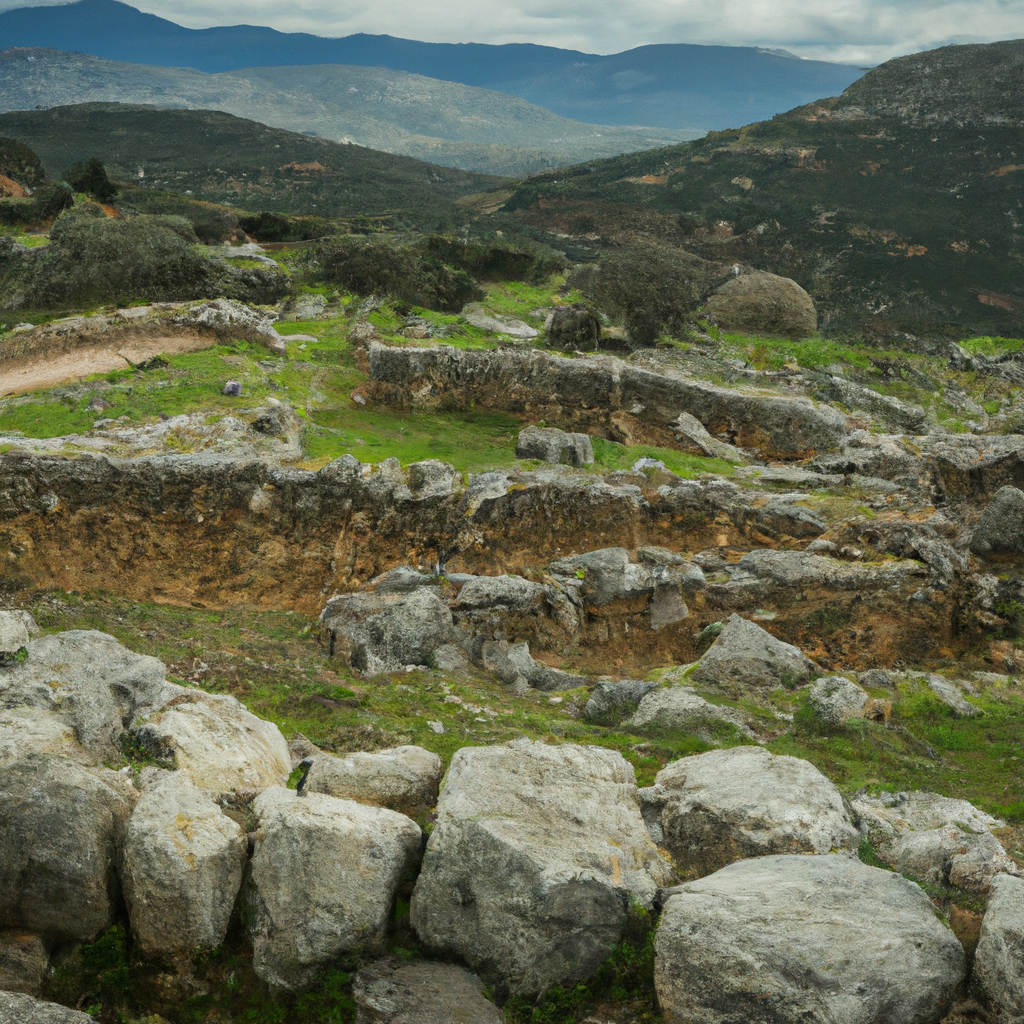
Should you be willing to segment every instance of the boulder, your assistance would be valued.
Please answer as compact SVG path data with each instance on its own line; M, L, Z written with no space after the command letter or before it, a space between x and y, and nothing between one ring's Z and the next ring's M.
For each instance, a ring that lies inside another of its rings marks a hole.
M505 993L537 993L591 976L619 940L631 897L651 906L659 886L669 883L673 875L654 847L641 818L633 768L618 753L603 748L516 740L499 746L464 748L454 754L436 812L437 820L412 897L410 921L427 950L460 959Z
M508 335L512 337L527 340L539 337L539 332L524 322L511 317L487 314L479 303L470 303L463 308L461 315L470 324L488 332Z
M965 831L977 833L987 832L993 827L1000 827L1003 823L966 801L924 791L891 793L883 792L875 796L859 795L853 799L851 806L860 823L861 831L877 844L887 842L912 831L924 831L953 825Z
M955 683L933 674L929 677L928 686L931 692L958 717L971 717L982 713L980 709L971 704L966 700L962 691Z
M33 753L58 753L83 763L95 761L77 741L73 725L58 713L39 709L29 706L10 708L0 707L0 765L19 760Z
M904 1024L936 1024L949 1010L966 976L966 955L958 940L939 918L928 898L915 883L844 855L776 856L738 861L705 878L677 887L666 901L656 937L655 985L666 1024L705 1022L720 1024L879 1024L883 1021Z
M813 301L806 291L793 280L762 271L752 271L730 279L709 298L706 309L724 327L735 331L800 338L807 337L817 332L817 314Z
M606 718L633 710L647 694L659 688L659 684L655 682L632 680L615 681L609 680L600 680L596 685L583 710L583 717L591 721Z
M517 459L533 459L555 464L561 464L578 467L591 464L595 461L591 439L588 434L567 432L554 428L543 428L532 425L523 429L518 436L515 452Z
M410 593L421 587L436 585L433 579L424 573L408 565L401 565L385 572L371 579L363 589L363 593L375 593L379 594L394 593Z
M29 642L29 636L25 621L18 613L9 611L0 611L0 667L12 665L27 658L27 646Z
M49 966L49 956L45 945L38 936L20 930L1 930L0 935L0 992L19 992L38 996Z
M870 700L869 695L861 687L842 676L831 676L816 680L809 690L808 701L816 717L823 722L830 725L838 725L850 719L865 717L865 712Z
M763 688L774 688L781 685L796 685L808 682L817 667L798 648L777 639L756 624L735 614L731 614L718 637L690 675L694 682L726 685L739 689L746 687Z
M992 882L987 908L984 915L974 963L974 979L982 990L989 1005L999 1016L1000 1024L1021 1024L1024 1020L1024 917L1024 879L999 874Z
M260 791L268 787L284 784L290 772L291 760L287 744L277 726L252 714L233 696L207 693L197 689L179 688L180 692L169 704L139 724L133 732L138 744L158 761L186 772L197 786L213 793Z
M681 730L697 734L706 742L714 743L717 739L734 736L736 729L746 735L751 735L742 712L732 708L713 704L698 695L692 688L685 686L673 686L653 690L643 697L637 710L626 724L633 729Z
M123 850L122 881L133 934L142 951L149 956L169 956L218 947L223 942L241 881L248 850L245 832L216 806L207 794L196 787L185 772L156 772L156 777L146 785L128 824Z
M445 601L430 588L418 587L407 593L355 593L331 598L321 615L321 621L329 632L332 655L340 657L353 668L368 676L401 670L408 665L430 665L432 651L455 640L451 611Z
M504 1024L505 1018L499 1009L484 996L482 984L478 977L458 965L418 961L405 964L389 958L364 967L354 976L352 984L356 1010L356 1024Z
M96 1024L96 1018L86 1013L71 1009L59 1004L40 1000L26 994L0 991L0 1024Z
M601 323L593 310L583 303L575 303L553 307L547 324L548 340L550 347L570 352L577 351L589 352L596 350L601 334Z
M137 793L123 775L103 768L87 768L59 755L35 754L0 769L0 927L19 928L53 940L89 942L112 923L119 899L116 867L124 833Z
M560 558L550 563L549 570L556 578L560 577L576 589L588 607L599 609L618 601L649 598L661 587L674 586L678 592L686 572L675 567L655 567L631 561L627 549L619 547L612 547Z
M370 952L380 946L386 932L388 916L404 871L421 849L421 830L411 819L392 811L312 792L304 796L278 786L261 793L252 806L259 820L251 865L250 928L256 974L274 990L295 990L310 984L324 967L340 954L359 947Z
M454 466L439 460L425 460L408 465L408 487L414 498L418 500L446 497L462 485L462 475Z
M662 806L661 819L662 845L673 857L676 867L684 877L698 877L712 873L739 859L784 854L826 854L836 850L857 848L860 838L837 788L808 761L788 756L775 756L761 747L743 746L687 757L669 764L658 773L654 787Z
M979 557L986 558L1002 555L1018 555L1024 552L1024 491L1007 484L998 490L985 509L971 539L970 551Z
M389 808L413 818L429 813L436 804L442 772L441 757L418 746L401 746L375 753L357 752L336 756L321 753L313 757L309 769L299 787L301 792L320 793L365 804Z

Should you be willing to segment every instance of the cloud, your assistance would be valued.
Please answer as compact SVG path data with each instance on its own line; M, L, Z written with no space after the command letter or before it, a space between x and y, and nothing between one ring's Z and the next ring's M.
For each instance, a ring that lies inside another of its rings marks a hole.
M391 0L386 3L355 2L341 6L334 0L247 0L242 18L234 0L136 0L133 6L195 29L244 21L285 31L337 36L358 32L381 33L432 41L508 43L531 42L605 54L659 41L784 48L803 57L872 65L894 56L953 43L983 42L1024 36L1024 6L1020 0L839 0L720 0L716 5L697 0L565 0L554 6L547 0ZM26 0L0 0L0 10L23 6Z

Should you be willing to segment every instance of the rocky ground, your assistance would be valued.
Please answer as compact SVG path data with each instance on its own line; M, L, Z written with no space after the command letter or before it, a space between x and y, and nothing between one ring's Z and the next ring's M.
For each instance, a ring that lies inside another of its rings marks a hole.
M556 354L546 346L552 311L567 300L550 287L497 286L464 318L312 291L270 317L189 307L19 330L20 358L168 328L206 335L211 347L0 401L0 536L8 614L0 617L0 990L0 1021L264 1021L921 1022L1024 1019L1024 818L1020 622L1024 603L1024 473L1017 343L987 338L897 354L828 342L728 336L707 322L687 341L630 354L607 325L597 352Z

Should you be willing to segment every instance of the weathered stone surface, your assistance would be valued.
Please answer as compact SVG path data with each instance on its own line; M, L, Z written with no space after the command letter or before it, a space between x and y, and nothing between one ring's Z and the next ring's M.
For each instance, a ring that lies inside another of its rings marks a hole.
M8 666L16 663L20 659L27 657L27 645L29 641L29 635L24 619L15 612L5 611L0 611L0 667Z
M139 724L133 732L138 743L158 760L187 773L198 787L213 793L256 791L283 784L289 775L291 762L288 746L277 726L253 715L238 701L229 695L211 694L195 689L178 688L178 694L163 708Z
M1002 555L1018 555L1024 552L1024 491L1012 486L1004 486L998 490L986 508L971 538L970 549L974 554L984 558Z
M0 992L18 992L38 996L49 964L49 958L46 947L38 936L18 930L0 930Z
M500 1010L484 996L482 982L474 975L458 965L427 962L400 963L394 960L384 960L364 967L353 977L353 994L356 1005L356 1024L504 1024L505 1019Z
M401 746L375 753L357 752L335 756L323 753L315 755L300 787L301 792L319 793L372 805L389 808L414 818L431 811L436 803L442 772L442 760L435 754L416 746Z
M588 352L596 350L601 334L601 324L593 310L581 303L553 307L547 324L548 340L550 347L569 352L576 351Z
M734 727L744 734L750 734L745 718L737 709L713 704L698 695L692 688L685 686L674 686L667 688L656 688L643 697L636 712L628 722L630 728L641 729L682 730L695 733L707 742L715 742L719 737L735 735Z
M992 1009L998 1013L1000 1022L1007 1024L1021 1024L1024 1020L1024 892L1024 879L1003 875L993 878L987 908L982 922L980 938L975 955L974 976Z
M777 639L756 624L733 613L729 618L718 638L704 655L690 677L696 682L765 688L787 683L791 685L807 682L816 667L798 648Z
M421 847L421 829L410 819L396 812L312 792L304 796L280 787L264 791L253 804L259 823L251 866L251 926L255 972L273 989L293 990L307 986L334 957L357 946L371 951L380 945L402 873Z
M689 615L681 594L683 578L692 579L692 575L677 566L653 566L632 562L626 548L614 547L591 551L558 559L551 563L548 568L553 575L578 592L579 597L589 608L600 609L615 602L648 599L652 604L652 616L658 596L665 602L673 591L681 612L679 619ZM667 603L663 610L668 621L678 621L670 616Z
M881 793L876 796L861 795L852 800L852 809L860 820L861 830L877 843L887 842L909 832L929 830L954 825L977 833L987 832L993 827L997 827L1003 823L966 801L924 791Z
M591 439L588 434L567 432L554 428L543 428L532 425L523 429L518 435L515 452L518 459L534 459L550 463L581 467L595 462Z
M333 597L322 613L321 620L330 634L333 654L344 659L350 666L369 676L399 670L410 664L429 665L434 649L454 640L452 616L447 604L429 588L419 587L407 593L350 594Z
M779 856L741 860L705 878L680 886L666 902L656 938L655 984L666 1021L675 1024L878 1024L881 1020L917 1024L936 1024L948 1011L966 976L966 957L958 940L937 918L930 901L915 883L843 855Z
M842 676L829 676L815 681L809 690L808 701L816 716L822 721L831 725L838 725L850 719L863 717L871 697L861 687Z
M40 1000L25 994L0 991L0 1024L95 1024L96 1019L90 1015L55 1003Z
M806 291L793 280L762 271L752 271L730 279L709 298L706 309L723 325L734 330L799 338L810 336L817 330L817 315L813 301Z
M129 821L124 842L121 877L133 933L144 954L166 956L215 948L222 943L240 886L247 853L246 833L214 804L209 796L196 787L185 772L165 772L146 785Z
M932 693L937 697L958 717L971 717L982 713L980 709L969 703L966 699L961 689L954 683L933 674L929 677L928 686Z
M437 808L437 818L412 899L411 916L414 929L427 949L460 958L490 982L512 993L538 992L591 975L619 940L630 895L650 905L659 886L669 883L671 872L653 845L641 819L633 769L618 753L596 747L556 746L522 740L491 747L464 748L454 755Z
M539 332L524 322L511 317L486 314L479 303L470 303L463 308L461 315L470 324L484 330L499 334L503 334L522 339L531 339L539 336Z
M641 700L651 691L659 689L659 684L655 682L632 680L613 681L609 680L600 680L595 687L583 710L584 717L591 721L627 712L637 707Z
M103 768L89 769L57 755L33 755L0 769L0 927L19 928L58 941L91 941L112 922L118 900L116 865L124 831L137 794L123 776Z

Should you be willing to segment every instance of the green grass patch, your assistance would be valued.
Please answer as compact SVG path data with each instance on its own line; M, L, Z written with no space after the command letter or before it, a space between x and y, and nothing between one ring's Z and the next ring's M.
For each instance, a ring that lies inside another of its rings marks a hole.
M651 458L662 461L668 470L682 477L691 478L706 474L732 475L735 471L734 465L724 460L690 455L677 450L645 445L627 446L600 438L592 438L595 461L593 467L596 471L605 472L630 469L641 458Z

